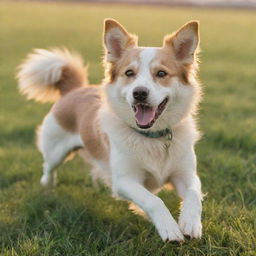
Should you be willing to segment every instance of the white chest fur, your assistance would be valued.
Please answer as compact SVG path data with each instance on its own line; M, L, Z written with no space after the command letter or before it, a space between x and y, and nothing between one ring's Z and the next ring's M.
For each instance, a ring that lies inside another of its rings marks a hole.
M157 138L148 138L138 133L122 122L117 118L109 113L101 112L102 128L109 138L112 152L114 147L115 154L112 158L117 158L119 154L121 154L128 159L128 162L133 162L133 166L140 171L150 174L150 175L158 186L162 186L170 176L181 169L184 163L183 158L187 151L191 150L198 137L198 133L194 124L194 120L192 118L188 118L179 123L180 124L173 128L173 138L170 142L165 138L155 139Z
M173 140L170 141L165 138L155 139L157 138L149 138L142 135L136 132L129 127L113 134L116 136L111 136L112 146L118 148L114 151L121 153L127 157L131 163L132 160L134 166L140 171L144 172L146 177L150 176L154 181L156 187L160 187L164 185L169 177L177 170L183 152L182 145L177 138L174 137Z
M177 159L180 159L179 154L180 150L178 149L177 145L174 140L169 142L166 138L157 139L144 137L137 133L135 137L130 143L125 144L130 152L133 152L135 161L136 161L140 169L151 175L154 179L158 186L162 186L170 176L174 173L177 168Z

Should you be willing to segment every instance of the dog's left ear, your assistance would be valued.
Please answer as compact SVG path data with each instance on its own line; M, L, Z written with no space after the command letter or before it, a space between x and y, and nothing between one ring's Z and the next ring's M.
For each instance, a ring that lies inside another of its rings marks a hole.
M128 33L122 25L113 19L106 19L104 22L104 44L106 51L106 61L110 62L114 62L120 58L125 50L137 46L137 37Z
M179 62L180 61L185 64L192 64L194 61L197 48L198 50L199 42L199 22L197 21L190 21L180 28L179 30L172 34L165 37L164 40L164 47L172 47L176 58Z

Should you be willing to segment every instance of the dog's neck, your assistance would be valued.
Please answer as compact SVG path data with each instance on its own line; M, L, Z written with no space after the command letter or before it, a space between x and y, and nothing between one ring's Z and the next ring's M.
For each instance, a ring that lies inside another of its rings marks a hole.
M155 138L164 138L168 140L172 140L173 136L172 130L168 128L162 129L163 130L154 131L140 130L136 128L130 127L134 130L140 134L146 137L154 139Z

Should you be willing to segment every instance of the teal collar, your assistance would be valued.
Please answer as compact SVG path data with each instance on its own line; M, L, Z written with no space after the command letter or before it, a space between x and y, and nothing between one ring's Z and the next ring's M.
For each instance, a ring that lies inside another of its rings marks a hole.
M173 137L172 130L168 128L158 131L149 131L139 130L135 128L131 128L133 129L137 132L146 137L151 138L160 138L164 137L168 140L172 140Z

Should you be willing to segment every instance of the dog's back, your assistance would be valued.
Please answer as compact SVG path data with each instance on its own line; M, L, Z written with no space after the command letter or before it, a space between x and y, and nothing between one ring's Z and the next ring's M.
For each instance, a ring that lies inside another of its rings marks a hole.
M84 88L79 88L72 91L60 99L52 108L52 112L54 116L60 125L66 130L72 133L76 133L80 135L83 141L86 145L86 149L91 157L102 160L108 160L107 139L101 131L99 123L98 112L102 104L101 89L96 87L86 87Z
M56 102L50 111L46 116L37 134L38 146L44 157L44 174L41 180L42 185L51 185L56 182L52 170L61 163L68 154L75 149L79 148L83 148L83 155L87 155L87 160L96 159L102 161L107 161L108 157L108 142L106 137L100 130L98 116L98 112L102 103L102 98L100 89L95 86L88 86L86 70L83 65L82 59L79 55L72 53L65 49L63 50L58 49L48 50L36 49L23 63L19 68L18 78L20 91L29 98L42 102ZM83 147L86 143L86 149Z

